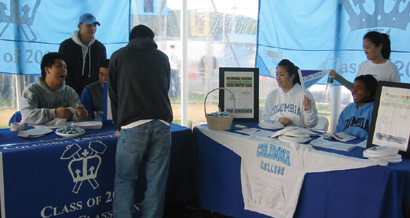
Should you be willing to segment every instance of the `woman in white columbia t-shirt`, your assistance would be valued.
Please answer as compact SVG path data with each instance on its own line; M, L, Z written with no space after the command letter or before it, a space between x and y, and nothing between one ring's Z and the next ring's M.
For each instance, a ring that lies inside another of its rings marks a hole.
M369 74L375 77L379 81L383 81L400 82L400 77L398 69L394 63L389 60L391 51L390 42L389 36L384 33L380 33L376 31L369 31L363 38L363 48L368 60L360 64L358 72L356 76L364 75ZM341 76L334 70L333 70L328 74L333 77L348 89L352 90L353 84Z
M293 125L303 127L313 127L317 124L318 118L315 103L313 96L309 91L302 88L298 72L298 67L288 60L284 59L278 63L276 74L276 78L279 88L274 89L268 94L262 115L262 120L271 120L279 122L286 126L287 125Z

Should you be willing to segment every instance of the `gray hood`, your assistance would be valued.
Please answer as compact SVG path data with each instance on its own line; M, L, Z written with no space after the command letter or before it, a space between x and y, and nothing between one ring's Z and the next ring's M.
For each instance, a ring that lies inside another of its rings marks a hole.
M65 81L61 87L54 91L53 91L47 86L45 82L42 78L43 77L39 76L37 77L36 78L36 83L42 88L47 91L48 94L55 93L56 93L64 89L65 87Z
M79 31L77 30L78 31L74 31L71 38L72 38L73 41L80 46L81 46L82 50L82 57L83 63L82 70L82 74L83 76L85 72L84 72L86 60L86 55L88 51L91 55L91 45L95 42L95 38L92 38L88 45L83 44L80 39L79 35ZM91 56L90 54L89 57L89 68L88 77L92 76L91 75Z

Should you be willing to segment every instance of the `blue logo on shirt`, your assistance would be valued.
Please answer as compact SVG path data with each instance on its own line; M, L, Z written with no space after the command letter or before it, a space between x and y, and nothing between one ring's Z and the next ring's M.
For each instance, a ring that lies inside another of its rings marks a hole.
M264 143L263 144L259 144L257 150L257 157L262 157L278 161L290 166L290 151L287 150L281 147L270 144Z

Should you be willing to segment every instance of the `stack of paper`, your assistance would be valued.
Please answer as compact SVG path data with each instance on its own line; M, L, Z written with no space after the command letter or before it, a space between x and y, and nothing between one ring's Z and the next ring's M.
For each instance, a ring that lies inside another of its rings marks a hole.
M80 122L72 122L71 125L74 126L80 127L84 129L101 129L103 124L102 121L82 121Z
M265 130L254 128L247 128L243 129L237 130L235 131L237 132L252 136L265 137L270 137L272 134L272 132L267 130Z
M317 139L310 142L311 145L319 147L327 148L332 149L345 151L349 151L355 147L355 145L341 142L325 140L323 137L321 137Z
M24 131L19 131L19 132L17 136L27 138L33 138L40 137L46 134L53 132L53 130L49 128L43 127L35 127L35 128Z

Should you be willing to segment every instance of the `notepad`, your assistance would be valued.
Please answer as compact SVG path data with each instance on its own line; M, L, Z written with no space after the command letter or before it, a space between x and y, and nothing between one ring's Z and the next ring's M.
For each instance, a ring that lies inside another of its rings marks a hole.
M337 140L344 142L350 141L351 140L356 139L356 137L345 133L346 132L336 132L338 133L333 133L332 136L334 138Z

